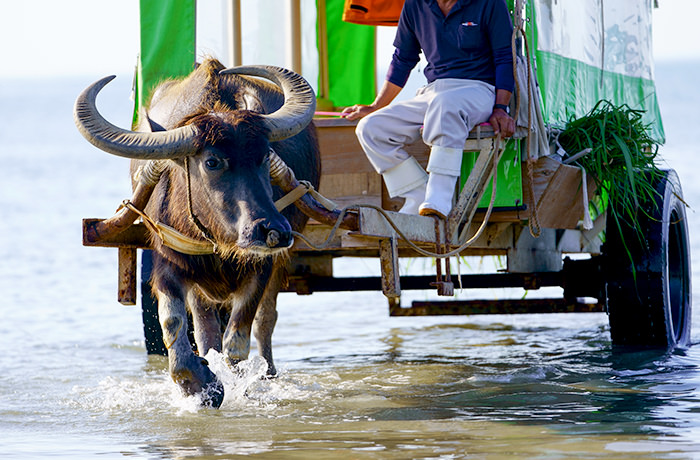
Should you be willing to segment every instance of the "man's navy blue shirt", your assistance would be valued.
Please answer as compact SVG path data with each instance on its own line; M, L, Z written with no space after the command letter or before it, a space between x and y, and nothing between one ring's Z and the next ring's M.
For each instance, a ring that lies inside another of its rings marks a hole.
M386 79L403 88L410 72L419 61L419 55L422 49L428 64L424 72L428 82L443 78L473 79L483 81L512 92L514 87L511 46L512 24L505 0L458 0L447 16L443 15L436 0L406 0L400 17L394 42L395 50Z

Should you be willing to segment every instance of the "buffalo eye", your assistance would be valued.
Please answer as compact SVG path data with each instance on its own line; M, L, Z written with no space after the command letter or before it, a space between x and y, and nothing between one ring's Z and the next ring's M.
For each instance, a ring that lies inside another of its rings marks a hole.
M206 159L204 163L208 170L217 170L222 168L223 166L223 161L222 161L218 158L214 157L210 157Z

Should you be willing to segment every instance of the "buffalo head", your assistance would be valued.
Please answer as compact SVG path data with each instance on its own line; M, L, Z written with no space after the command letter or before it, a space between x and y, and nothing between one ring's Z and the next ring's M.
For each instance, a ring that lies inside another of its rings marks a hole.
M218 71L208 78L218 83L197 95L198 105L176 110L183 113L179 120L168 119L164 121L151 118L151 110L148 115L150 132L129 131L115 126L102 117L96 107L95 100L98 93L113 77L106 77L87 88L76 101L74 115L79 131L89 142L108 153L133 159L143 169L143 162L170 160L172 167L164 168L171 183L168 200L174 206L149 206L157 219L192 237L210 239L215 245L218 254L226 258L234 256L268 256L288 248L293 242L290 224L274 207L269 176L269 155L272 143L292 137L304 129L312 119L315 108L315 95L303 77L284 69L270 66L248 66ZM215 93L219 80L230 74L248 75L265 77L280 86L285 97L282 106L271 113L263 113L262 107L244 108L229 105ZM163 86L161 99L173 98L168 91L182 98L182 89Z

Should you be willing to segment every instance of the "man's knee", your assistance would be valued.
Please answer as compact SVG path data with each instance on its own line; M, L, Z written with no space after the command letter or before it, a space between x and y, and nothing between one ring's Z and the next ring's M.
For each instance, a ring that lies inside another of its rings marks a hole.
M355 131L357 136L359 140L363 143L371 139L376 139L376 123L372 122L374 121L373 114L369 114L359 120Z

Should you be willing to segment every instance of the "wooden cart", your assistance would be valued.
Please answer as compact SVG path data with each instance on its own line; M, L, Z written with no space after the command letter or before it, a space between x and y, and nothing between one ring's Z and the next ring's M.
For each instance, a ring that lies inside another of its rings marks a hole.
M436 256L436 275L420 276L399 276L399 258L448 253L459 245L459 233L472 237L483 223L488 207L479 204L493 171L493 158L500 145L487 125L474 130L465 144L465 154L473 152L477 161L464 181L460 199L471 198L467 214L473 211L474 217L467 229L449 220L395 213L402 201L390 199L380 177L370 166L355 137L355 123L339 118L316 119L322 158L322 177L319 193L357 215L357 229L335 228L311 219L304 232L291 249L289 291L302 295L325 291L381 290L388 300L391 316L463 314L584 312L608 311L615 345L682 346L689 340L691 302L688 236L684 205L677 194L680 186L673 170L659 186L661 215L643 221L649 246L632 248L636 266L633 274L622 242L618 238L602 243L606 228L606 213L599 214L588 231L582 228L584 205L581 169L544 156L532 162L532 175L519 157L500 160L518 164L523 197L514 199L512 205L494 208L478 239L458 253L462 256L503 256L508 260L505 272L486 274L461 274L459 281L447 258ZM137 223L111 240L90 240L88 229L97 219L84 219L84 245L119 248L119 302L126 304L136 304L137 283L136 248L148 248L144 225ZM464 289L513 287L534 290L548 286L563 287L563 298L526 298L515 300L453 300L413 302L412 306L401 304L401 291L436 289L439 296L452 297L458 281ZM349 277L334 273L333 259L341 257L361 257L380 258L381 277ZM160 333L155 306L148 289L142 289L145 324L150 351L159 351ZM428 148L421 141L408 148L421 164L427 165ZM521 147L527 140L522 131L510 143ZM588 179L588 198L592 197L595 185ZM539 235L530 225L536 217ZM587 256L569 259L568 253Z
M581 169L551 156L540 116L536 123L528 123L531 129L521 127L496 166L492 161L506 143L494 137L488 126L477 127L466 142L462 186L456 206L448 220L398 214L400 201L390 199L378 174L371 168L356 139L354 123L338 118L316 118L322 159L321 193L353 216L353 226L334 229L327 219L312 219L291 250L289 291L304 295L322 291L381 290L388 299L390 315L415 315L606 311L610 319L612 342L616 345L668 347L683 346L689 343L691 312L690 264L687 221L678 176L671 170L656 184L658 199L639 221L640 228L614 228L601 209L587 229L581 223L595 188L588 177L584 183ZM579 89L552 84L561 91L548 99L550 112L562 111L568 96L587 105L601 90L605 79L622 86L631 80L581 63L578 56L559 53L555 40L538 50L555 71L587 71L592 87ZM91 238L89 230L99 219L84 220L84 245L119 247L119 301L128 305L136 303L136 249L147 248L144 227L138 223L111 239ZM454 300L401 303L402 290L435 289L440 296L451 297L458 281L464 289L477 288L516 287L532 291L547 286L563 287L562 299L479 300L459 301ZM506 271L488 274L462 274L459 281L445 254L452 252L456 256L503 256L507 259ZM546 6L551 14L529 29L548 28L547 36L554 36L553 31L581 27L574 16L564 10L578 6L528 0L525 6L528 16ZM333 272L333 259L341 257L369 257L381 260L381 276L357 278ZM150 353L160 350L160 328L148 287L143 291L144 324ZM431 257L437 259L435 276L399 276L398 263L402 257ZM611 6L613 14L631 7L637 10L638 34L649 35L650 7L647 1L625 0L625 7ZM298 72L301 66L300 6L297 0L291 3L293 66ZM328 95L328 43L319 42L321 99ZM648 101L649 81L637 78L632 92L614 88L617 94ZM240 14L233 15L233 64L241 61ZM427 163L428 147L419 142L408 148L424 167ZM493 203L481 195L488 194L494 170L499 181ZM637 46L624 51L636 50L636 69L650 54ZM325 37L327 16L319 14L319 37ZM546 105L526 97L522 100L537 110ZM455 249L480 230L480 235L462 249ZM631 40L649 45L650 39L638 39L627 31ZM606 25L613 24L616 15L605 13ZM585 26L596 26L598 19L592 16ZM532 96L540 97L537 81ZM325 11L325 1L319 1L319 11ZM144 272L147 279L148 264L145 256ZM170 40L162 40L164 46L171 47ZM511 189L503 198L501 190ZM240 4L231 10L240 13ZM635 238L638 230L645 238ZM528 64L536 59L526 56Z

